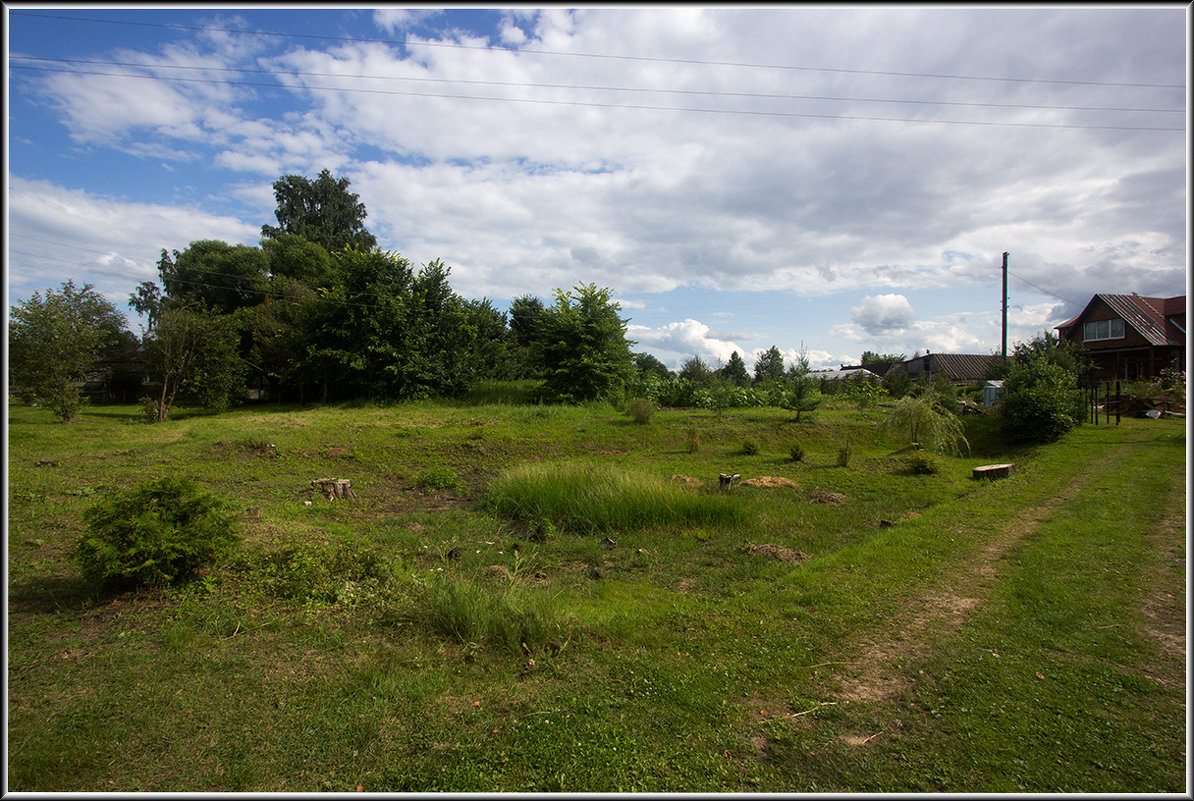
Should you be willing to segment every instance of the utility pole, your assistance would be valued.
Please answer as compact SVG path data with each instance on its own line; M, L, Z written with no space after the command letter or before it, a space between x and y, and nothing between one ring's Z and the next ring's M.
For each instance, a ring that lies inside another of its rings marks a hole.
M1002 356L1006 361L1007 355L1007 280L1008 252L1003 252L1002 257Z

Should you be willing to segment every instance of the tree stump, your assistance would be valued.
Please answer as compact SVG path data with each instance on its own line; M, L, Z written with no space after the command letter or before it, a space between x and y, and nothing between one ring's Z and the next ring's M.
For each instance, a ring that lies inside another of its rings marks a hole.
M351 486L351 481L344 479L317 479L311 481L312 486L321 490L329 501L346 498L355 498L357 497Z
M995 464L976 467L972 469L972 477L975 479L986 479L991 480L1008 477L1015 471L1015 464L1007 463L1009 464Z

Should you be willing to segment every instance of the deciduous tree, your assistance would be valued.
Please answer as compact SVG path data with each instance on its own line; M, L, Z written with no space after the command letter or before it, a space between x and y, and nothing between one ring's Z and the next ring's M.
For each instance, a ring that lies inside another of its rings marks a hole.
M586 401L610 396L626 379L632 368L630 345L634 344L625 338L626 322L619 316L620 305L612 301L609 289L581 283L570 292L556 289L554 306L544 312L534 336L534 345L543 373L547 392L556 399L568 401Z
M83 402L79 387L103 356L105 348L116 343L125 326L124 320L113 304L104 298L89 283L78 289L72 281L66 281L58 292L48 288L45 293L35 292L29 300L15 304L10 311L9 334L9 358L10 382L15 386L25 388L43 400L64 424L74 418Z
M273 184L277 206L275 214L278 226L263 225L262 238L275 239L285 234L293 234L320 245L332 254L350 247L365 251L376 248L376 239L363 225L368 212L358 195L347 190L351 182L346 178L335 179L325 168L314 181L300 175L284 175Z

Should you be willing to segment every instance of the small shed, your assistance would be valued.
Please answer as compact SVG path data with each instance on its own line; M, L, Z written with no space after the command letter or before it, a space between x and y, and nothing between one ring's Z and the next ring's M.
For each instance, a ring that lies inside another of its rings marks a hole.
M1002 380L989 380L984 383L983 390L983 404L984 408L989 409L997 402L1004 397L1006 390L1004 389Z

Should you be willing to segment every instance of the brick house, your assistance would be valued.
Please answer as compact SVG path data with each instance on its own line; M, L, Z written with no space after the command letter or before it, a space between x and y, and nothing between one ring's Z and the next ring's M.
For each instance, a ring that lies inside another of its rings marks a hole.
M1156 298L1116 294L1096 294L1080 314L1056 327L1059 337L1081 345L1095 365L1094 379L1103 380L1141 380L1157 377L1163 369L1170 368L1186 371L1186 297Z

